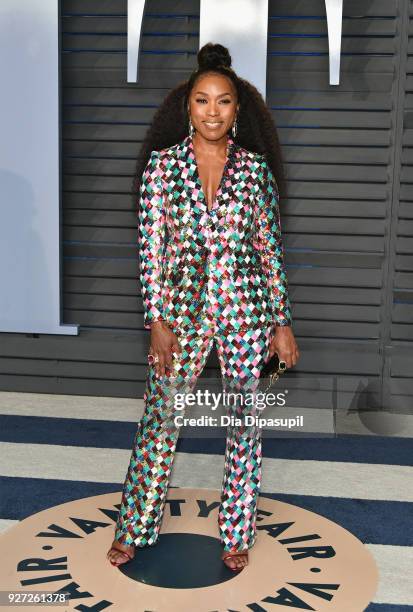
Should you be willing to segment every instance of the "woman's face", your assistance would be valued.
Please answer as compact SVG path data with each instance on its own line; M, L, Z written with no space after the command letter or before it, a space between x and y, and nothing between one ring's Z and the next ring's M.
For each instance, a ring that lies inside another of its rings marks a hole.
M217 73L209 73L202 76L196 81L189 98L189 113L193 126L202 137L208 140L218 140L225 136L233 124L238 108L237 92L230 78Z

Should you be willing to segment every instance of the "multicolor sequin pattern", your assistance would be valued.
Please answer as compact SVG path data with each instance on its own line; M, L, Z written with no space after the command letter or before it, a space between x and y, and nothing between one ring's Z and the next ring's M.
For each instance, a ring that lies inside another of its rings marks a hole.
M173 328L190 329L213 319L219 328L236 330L249 329L270 324L291 325L292 321L280 223L279 196L275 179L264 156L246 150L228 137L228 155L221 182L210 211L199 176L192 139L188 135L181 143L159 151L153 151L143 174L140 191L139 234L140 279L144 310L144 326L149 330L151 322L162 319L168 321Z
M198 376L202 371L215 338L225 391L237 393L251 393L256 389L262 364L268 357L268 351L272 333L272 328L222 332L207 325L188 331L178 330L177 334L182 351L180 355L175 357L173 370L163 378L156 378L153 366L149 367L144 397L145 401L145 411L135 436L131 458L123 489L121 506L116 526L115 537L121 544L141 546L154 545L158 541L179 431L179 427L174 424L174 393L190 392L194 389ZM261 479L261 433L259 427L239 425L234 419L228 427L220 505L218 511L218 528L220 540L225 550L245 550L254 544L256 537L256 518ZM228 414L243 421L245 414L258 415L260 411L249 403L239 401L228 408Z

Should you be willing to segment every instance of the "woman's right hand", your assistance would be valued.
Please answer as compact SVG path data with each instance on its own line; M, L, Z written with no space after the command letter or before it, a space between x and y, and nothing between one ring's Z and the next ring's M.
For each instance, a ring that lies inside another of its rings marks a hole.
M151 324L151 338L149 350L149 354L159 357L159 361L153 364L157 376L165 376L165 368L172 368L174 355L172 354L181 354L182 350L177 337L169 327L165 321L157 321Z

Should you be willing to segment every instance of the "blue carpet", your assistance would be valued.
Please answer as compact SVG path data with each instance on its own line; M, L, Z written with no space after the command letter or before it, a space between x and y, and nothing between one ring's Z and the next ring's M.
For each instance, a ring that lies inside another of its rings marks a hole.
M343 498L282 494L268 494L262 493L262 497L266 497L295 505L317 513L337 523L352 533L363 542L392 545L413 545L413 533L411 527L412 504L392 501L358 500ZM121 492L122 483L99 483L63 480L32 478L18 478L0 477L0 488L2 492L0 503L0 517L9 519L20 520L49 507L74 500L115 491Z
M413 612L413 606L407 605L399 605L383 604L371 603L365 610L365 612Z
M287 438L263 438L263 451L264 457L287 459L316 460L332 461L413 466L413 439L382 436L363 436L342 434L336 437L303 438L298 436ZM102 448L131 449L137 423L97 420L20 416L0 415L0 442L48 444ZM179 438L177 451L213 454L223 454L225 442L224 438Z

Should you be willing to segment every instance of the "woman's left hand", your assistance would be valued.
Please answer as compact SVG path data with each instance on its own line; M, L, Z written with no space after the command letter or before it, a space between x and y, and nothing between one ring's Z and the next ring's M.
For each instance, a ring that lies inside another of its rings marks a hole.
M300 354L291 326L275 326L276 331L274 336L271 341L269 349L269 360L276 352L280 361L285 361L288 369L295 366L299 358Z

